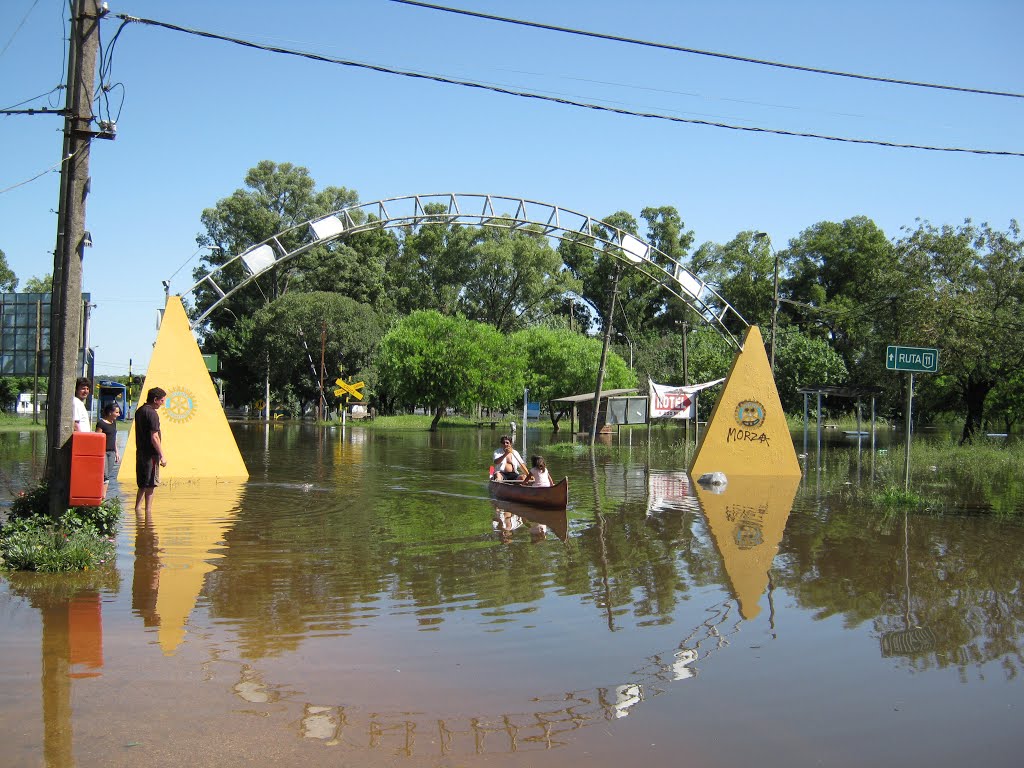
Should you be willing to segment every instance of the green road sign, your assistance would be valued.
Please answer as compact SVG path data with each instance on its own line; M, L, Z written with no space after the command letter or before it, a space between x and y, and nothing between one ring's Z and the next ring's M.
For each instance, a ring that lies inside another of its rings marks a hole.
M922 348L895 346L888 346L886 356L886 368L890 370L913 372L927 372L934 373L938 371L939 351L934 348Z

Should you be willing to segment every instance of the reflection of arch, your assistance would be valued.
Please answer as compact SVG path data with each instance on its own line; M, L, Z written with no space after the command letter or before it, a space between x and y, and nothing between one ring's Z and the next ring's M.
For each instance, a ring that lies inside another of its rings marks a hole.
M584 235L583 244L597 252L607 246L609 255L631 266L684 302L736 349L742 348L741 341L730 328L738 329L748 327L746 321L717 291L678 262L648 243L614 226L580 213L550 204L521 198L484 194L443 193L390 198L345 208L318 219L308 221L281 232L237 255L217 267L183 293L181 298L194 297L200 289L211 289L218 298L194 319L192 327L198 326L232 295L267 270L320 246L364 231L437 223L497 226L514 230L532 227L549 238L575 241L578 236ZM231 268L243 270L244 278L233 286L225 287L220 284ZM444 213L426 213L431 204L444 206ZM294 240L297 235L301 245L290 249L284 242Z

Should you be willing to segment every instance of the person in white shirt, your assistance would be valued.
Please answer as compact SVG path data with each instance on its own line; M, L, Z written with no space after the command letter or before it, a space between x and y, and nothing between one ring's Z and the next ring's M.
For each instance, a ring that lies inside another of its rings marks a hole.
M516 480L528 474L528 468L518 451L513 448L511 436L503 435L501 439L502 447L495 452L493 458L495 462L495 472L491 479L500 480Z
M76 380L75 397L73 401L73 431L84 432L89 432L93 431L91 426L89 413L85 405L85 401L88 397L91 391L90 380L83 377Z

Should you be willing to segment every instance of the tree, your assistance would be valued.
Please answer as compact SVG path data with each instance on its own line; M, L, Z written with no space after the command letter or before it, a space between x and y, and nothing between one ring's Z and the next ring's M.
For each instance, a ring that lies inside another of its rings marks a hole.
M777 335L776 370L775 376L783 409L791 413L800 411L803 401L798 389L826 385L838 385L847 382L847 370L841 356L823 340L806 336L793 326Z
M885 335L893 331L889 310L893 301L905 292L893 245L870 218L859 216L839 222L821 222L801 232L779 256L790 275L783 280L781 292L791 300L783 304L781 322L799 322L806 334L827 341L841 355L854 383L864 384L875 383L877 376L875 361L883 359Z
M383 320L371 306L337 294L314 292L310 293L290 293L273 302L254 316L254 333L249 356L262 362L269 354L271 387L281 395L283 400L297 400L302 411L309 404L318 402L322 330L327 330L324 349L325 371L325 392L330 403L333 383L339 374L339 366L344 374L366 382L372 392L376 382L373 364L377 346L384 332Z
M1024 347L1018 342L1024 329L1020 319L1024 303L1024 242L1015 220L1004 233L993 229L987 224L976 226L968 219L960 227L935 227L924 221L896 243L901 273L916 281L927 281L905 305L903 323L907 334L896 343L918 342L912 345L941 347L942 378L956 395L965 417L961 443L970 442L984 424L986 400L998 383L1012 378L1024 365Z
M0 249L0 292L13 292L17 289L18 279L15 274L10 268L7 262L6 256L2 249Z
M602 345L602 340L563 329L533 327L513 335L512 343L523 349L528 365L525 376L525 386L529 389L531 400L549 402L554 399L594 391ZM619 355L610 352L606 361L605 389L636 387L636 377ZM555 408L550 409L551 423L557 427Z
M471 261L471 249L479 234L476 228L453 224L447 217L447 207L439 203L431 203L424 206L425 220L419 227L404 227L402 245L397 259L391 266L395 297L399 312L405 314L421 310L432 309L446 315L454 315L458 309L459 300Z
M52 274L47 274L42 277L31 277L24 283L23 292L30 293L52 293Z
M327 187L318 192L308 169L288 163L278 164L265 159L245 174L245 189L239 189L201 214L205 232L196 238L199 245L216 246L216 250L204 255L193 276L198 281L214 267L224 264L236 255L277 234L281 246L290 252L302 244L308 236L306 228L291 229L303 223L356 203L359 199L355 192L342 187ZM325 256L324 246L318 246L301 256L269 269L252 285L232 296L231 305L236 315L250 314L288 292L292 280L301 280L301 275ZM218 283L227 289L239 284L246 278L243 266L237 263L218 274ZM202 309L218 299L211 289L200 288L197 293L197 305ZM210 319L209 325L216 330L231 319L219 315Z
M579 284L563 266L560 256L550 246L546 238L538 232L528 229L512 230L508 223L482 227L470 252L469 273L459 297L459 307L468 318L491 324L501 332L508 333L529 324L541 321L553 314L561 297L568 292L579 290Z
M754 231L742 231L726 245L706 242L697 249L690 265L690 269L707 281L717 285L719 294L749 323L765 327L770 324L774 300L774 257L765 241L755 241ZM734 321L729 330L737 335L745 329L731 316L725 319Z
M525 357L521 348L491 326L455 317L447 317L434 310L416 312L400 320L382 340L378 358L381 387L394 399L406 405L422 404L428 407L435 413L430 429L434 432L440 419L450 405L467 411L478 404L490 407L509 407L523 391Z

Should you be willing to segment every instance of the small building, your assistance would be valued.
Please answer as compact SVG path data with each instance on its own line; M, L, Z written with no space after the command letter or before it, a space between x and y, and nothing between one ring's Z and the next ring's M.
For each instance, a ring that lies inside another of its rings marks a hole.
M577 430L589 432L592 423L595 394L592 392L553 399L550 404L555 417L553 421L555 430L558 431L558 422L566 414L570 415L570 431L574 434ZM598 406L598 432L612 431L607 422L607 416L608 398L636 393L640 390L634 388L601 390Z
M20 393L16 403L15 412L20 415L25 415L32 416L34 412L33 405L33 393ZM47 393L39 393L39 414L45 413L46 409Z

